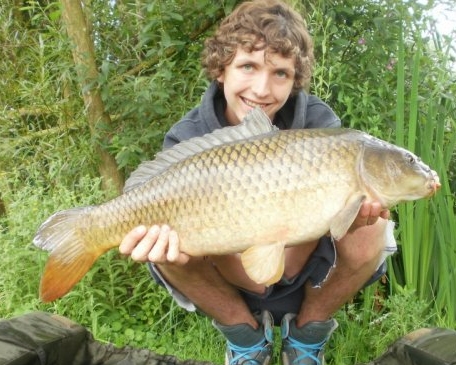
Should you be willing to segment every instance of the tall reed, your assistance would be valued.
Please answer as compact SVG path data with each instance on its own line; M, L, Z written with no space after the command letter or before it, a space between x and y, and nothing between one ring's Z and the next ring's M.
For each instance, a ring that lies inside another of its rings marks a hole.
M444 85L449 83L448 67L435 67L433 89L425 87L430 84L422 81L430 75L423 75L421 68L423 46L422 39L418 36L415 40L415 53L412 60L408 63L406 58L404 37L401 37L398 54L397 71L396 143L416 153L439 174L442 186L436 196L430 199L400 205L397 210L398 225L397 232L402 262L395 261L389 271L392 288L394 292L403 287L415 290L419 298L427 300L445 319L446 324L455 326L456 312L456 226L454 197L450 189L451 162L454 157L456 141L454 114L456 106L453 100L445 95ZM443 54L440 43L434 38L435 51ZM411 81L406 80L406 69L410 69Z

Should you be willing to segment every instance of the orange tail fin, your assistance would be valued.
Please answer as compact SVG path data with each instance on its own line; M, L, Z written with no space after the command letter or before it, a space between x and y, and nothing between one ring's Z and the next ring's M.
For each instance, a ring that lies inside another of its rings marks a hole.
M61 253L57 250L50 255L45 267L43 275L41 279L40 288L40 299L44 302L50 302L64 296L83 277L92 266L99 256L100 255L95 255L90 252L82 252L78 255L73 256L73 261L67 261L65 252Z
M34 244L38 247L50 251L51 253L45 267L40 286L40 298L45 302L52 301L66 294L87 272L100 255L107 251L110 247L103 247L95 242L90 242L88 234L90 231L90 224L87 219L83 220L83 217L91 211L94 207L84 207L71 209L55 213L40 227L34 239Z

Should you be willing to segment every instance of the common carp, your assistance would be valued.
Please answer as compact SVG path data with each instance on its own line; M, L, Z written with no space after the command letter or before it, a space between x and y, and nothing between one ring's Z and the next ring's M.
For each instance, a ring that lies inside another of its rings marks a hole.
M193 256L221 255L239 252L246 272L255 282L269 285L279 280L284 270L284 247L315 240L328 233L336 240L344 236L354 220L363 201L378 201L387 209L401 202L432 196L440 186L438 175L412 153L362 132L349 129L319 129L277 130L261 109L254 109L239 125L223 128L201 137L192 138L158 154L154 160L142 163L127 182L124 194L101 205L69 209L55 213L42 224L33 240L35 245L51 252L45 267L40 287L40 296L43 301L51 301L65 295L85 274L101 254L119 245L125 234L138 225L167 224L178 232L181 251Z

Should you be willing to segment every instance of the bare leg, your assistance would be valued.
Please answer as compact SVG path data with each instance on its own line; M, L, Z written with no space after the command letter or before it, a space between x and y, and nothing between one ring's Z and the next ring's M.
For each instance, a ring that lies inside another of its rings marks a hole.
M237 289L239 287L261 294L265 291L266 287L255 283L247 276L242 266L239 255L213 256L205 260L201 258L191 258L189 262L183 266L175 265L157 265L160 271L169 283L183 294L198 308L219 323L225 325L231 325L243 323L249 324L256 329L258 324ZM285 256L286 266L285 276L290 278L299 273L310 255L314 250L318 241L293 247L287 248Z
M159 269L162 274L170 283L190 300L196 307L219 323L225 325L231 325L243 323L250 324L254 329L258 328L258 324L237 289L226 281L215 268L211 261L198 258L192 258L187 264L182 266L170 265L158 265Z
M352 233L349 233L336 244L337 252L337 259L336 266L325 283L319 288L313 288L308 282L305 291L305 299L297 318L297 327L301 327L306 323L312 321L326 321L344 304L350 300L363 286L371 277L377 268L381 254L385 245L385 232L387 220L379 219L375 225L367 226L358 229Z

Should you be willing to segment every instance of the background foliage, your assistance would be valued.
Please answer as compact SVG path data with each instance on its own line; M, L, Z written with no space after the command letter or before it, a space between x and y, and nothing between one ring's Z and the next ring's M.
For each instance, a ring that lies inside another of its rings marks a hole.
M151 281L145 268L120 257L115 250L104 256L74 290L62 299L47 305L40 303L37 295L40 276L47 254L32 247L31 242L38 225L56 210L75 206L99 203L115 195L115 191L102 189L95 146L99 144L114 157L120 170L127 176L143 159L150 159L157 150L167 129L198 102L208 83L201 70L199 60L203 41L220 19L240 1L233 0L203 1L153 0L141 2L85 0L84 10L95 47L98 75L91 86L100 92L110 123L98 123L94 132L90 130L80 84L71 54L72 48L63 26L61 3L50 0L4 0L0 6L0 122L0 253L0 316L8 317L32 310L45 310L65 315L89 327L97 338L117 344L144 347L186 358L204 359L221 362L223 343L207 318L188 314L176 307L164 291ZM437 34L425 10L434 4L422 5L415 1L383 0L374 2L358 1L293 1L293 5L304 13L315 42L317 63L311 92L326 100L342 118L345 127L358 128L414 150L439 173L443 183L442 191L432 200L402 206L392 213L398 223L397 234L401 252L391 260L388 276L381 284L368 288L337 315L341 326L328 353L333 364L349 364L369 360L384 350L388 343L418 326L439 325L456 328L456 290L455 151L456 80L453 37Z

